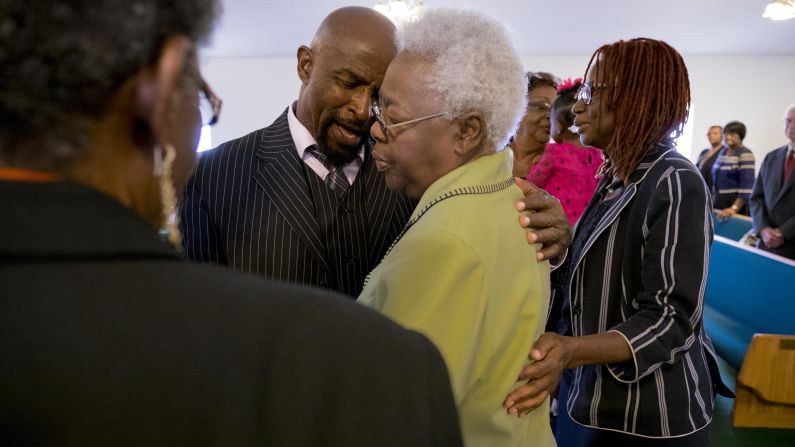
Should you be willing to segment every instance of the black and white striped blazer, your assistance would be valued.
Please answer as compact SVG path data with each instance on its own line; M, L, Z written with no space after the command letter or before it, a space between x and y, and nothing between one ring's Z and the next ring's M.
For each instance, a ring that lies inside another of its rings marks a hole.
M622 364L581 366L568 372L572 380L567 409L573 419L583 425L657 438L683 436L705 427L712 418L715 389L727 392L719 377L712 344L702 328L703 303L713 231L709 193L697 169L673 148L663 146L640 165L588 238L579 258L572 261L568 284L571 328L574 336L616 331L626 338L633 352L633 359ZM601 181L585 215L600 198L612 179L605 178Z
M304 163L299 157L291 135L286 110L270 126L225 143L214 149L200 154L195 174L187 186L180 205L185 254L192 260L227 265L235 269L277 280L306 284L343 291L355 297L361 289L366 275L378 263L413 211L416 202L387 189L383 176L375 168L367 146L364 161L356 181L364 181L368 234L346 234L346 243L367 244L368 265L361 275L335 275L334 270L343 268L344 260L328 258L306 178ZM344 284L335 279L342 276Z

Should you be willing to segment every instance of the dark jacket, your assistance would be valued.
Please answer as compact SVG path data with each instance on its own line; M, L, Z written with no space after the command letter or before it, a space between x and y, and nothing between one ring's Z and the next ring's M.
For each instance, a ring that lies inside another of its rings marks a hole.
M117 202L93 190L78 185L0 182L0 446L111 446L206 445L231 446L356 446L461 445L456 413L443 360L434 346L422 335L401 328L385 318L330 292L270 282L217 267L185 263L146 223Z
M790 175L786 183L783 182L783 175L785 160L789 146L785 145L767 154L762 164L759 175L756 180L750 202L751 213L755 230L758 232L767 227L780 229L784 237L784 244L776 249L770 249L762 244L761 248L795 260L795 174Z

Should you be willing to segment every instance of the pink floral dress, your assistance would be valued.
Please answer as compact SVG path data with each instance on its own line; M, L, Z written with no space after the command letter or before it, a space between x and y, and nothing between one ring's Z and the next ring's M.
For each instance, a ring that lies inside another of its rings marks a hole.
M581 148L568 143L548 143L545 151L538 161L529 171L527 175L527 180L544 189L550 194L559 199L572 227L579 218L590 200L599 181L595 176L598 169L602 162L602 154L600 150L588 147Z

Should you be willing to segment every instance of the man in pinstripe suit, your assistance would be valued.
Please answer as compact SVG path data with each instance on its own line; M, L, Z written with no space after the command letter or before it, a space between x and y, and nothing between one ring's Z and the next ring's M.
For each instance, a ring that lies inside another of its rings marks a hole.
M321 24L310 47L302 46L297 51L297 71L302 84L297 100L269 126L222 145L200 157L195 175L186 188L181 207L181 226L185 236L185 253L191 260L224 264L239 270L275 279L329 288L353 297L360 293L365 276L377 265L389 245L399 233L416 205L415 201L387 189L382 175L375 169L370 153L369 127L372 123L370 108L389 64L396 54L395 27L387 18L369 8L348 6L332 12ZM531 188L524 202L525 209L540 211L524 218L543 230L530 234L530 240L546 243L542 256L554 257L568 245L569 230L562 209L556 200Z

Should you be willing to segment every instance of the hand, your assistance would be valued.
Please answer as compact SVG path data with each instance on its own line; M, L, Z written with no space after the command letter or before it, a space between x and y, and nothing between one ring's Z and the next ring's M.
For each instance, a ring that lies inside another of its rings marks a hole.
M772 248L777 248L781 246L784 242L783 235L779 229L775 229L770 227L766 227L760 232L763 242L767 247Z
M555 333L548 332L541 335L532 348L529 357L534 362L524 367L519 376L519 381L528 380L526 384L515 390L506 397L503 403L509 414L517 414L521 417L536 409L551 395L557 393L561 375L571 359L573 352L573 338L561 336Z
M717 217L719 221L724 221L736 214L736 212L733 208L729 207L722 210L718 210Z
M522 191L525 197L516 203L517 212L527 211L531 213L521 213L519 222L523 228L532 228L527 235L528 243L541 243L542 247L537 254L538 261L554 258L563 254L570 244L570 230L567 218L559 201L542 189L524 180L516 178L515 182Z

